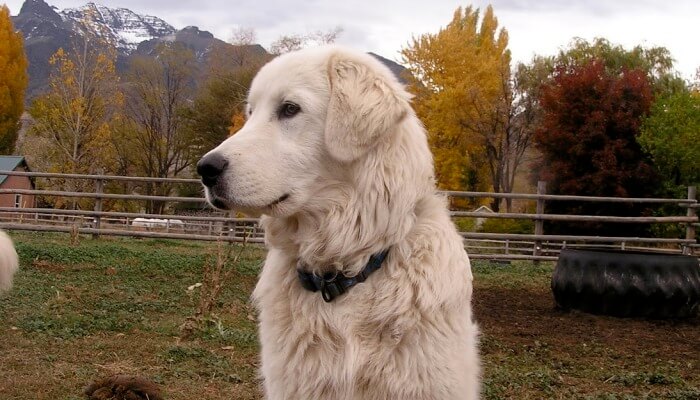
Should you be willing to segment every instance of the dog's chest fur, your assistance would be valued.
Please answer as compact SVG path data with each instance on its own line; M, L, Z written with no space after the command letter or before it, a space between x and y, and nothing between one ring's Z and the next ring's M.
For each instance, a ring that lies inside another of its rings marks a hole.
M319 294L304 290L297 279L295 255L274 248L270 250L254 296L260 311L260 337L262 344L262 368L267 399L427 399L442 392L442 399L472 398L463 393L475 390L466 385L471 375L466 370L476 368L475 338L476 328L470 319L471 275L467 258L461 246L461 239L451 230L445 228L443 211L422 220L403 243L397 244L383 266L368 279L331 303L325 303Z

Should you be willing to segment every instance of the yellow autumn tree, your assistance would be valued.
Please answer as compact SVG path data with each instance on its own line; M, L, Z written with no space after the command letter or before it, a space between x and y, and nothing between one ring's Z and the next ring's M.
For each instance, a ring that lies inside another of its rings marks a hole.
M469 7L456 9L451 22L436 34L425 34L415 38L402 51L403 60L413 77L409 88L416 96L414 103L416 111L426 127L435 160L437 178L440 187L449 190L488 190L492 188L486 152L485 132L479 130L485 125L479 120L501 114L494 111L503 108L510 67L510 54L507 49L508 37L506 30L498 27L498 22L490 5L480 19L480 9ZM489 122L498 125L504 125L497 119Z
M235 111L231 118L231 124L229 127L229 131L230 135L232 135L236 133L244 126L246 121L245 114L241 111Z
M24 51L21 33L15 30L10 17L9 9L4 5L0 5L0 154L9 154L13 153L20 125L19 121L24 107L24 93L28 83L27 66L27 59Z
M87 36L77 40L70 51L59 49L49 60L52 70L49 80L48 91L34 101L29 111L35 121L28 133L28 143L43 143L43 146L35 146L36 153L31 155L32 164L43 170L66 173L91 173L112 172L116 163L116 155L112 140L113 123L122 104L123 97L117 87L119 80L115 68L116 50L93 37ZM79 190L78 183L72 180L67 182L67 190Z

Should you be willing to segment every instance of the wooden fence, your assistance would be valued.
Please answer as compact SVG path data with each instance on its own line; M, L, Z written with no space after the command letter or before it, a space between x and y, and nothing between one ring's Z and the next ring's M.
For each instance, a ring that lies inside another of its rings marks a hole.
M694 254L700 252L696 236L699 206L695 187L688 188L688 197L683 199L645 198L627 198L547 195L544 183L540 182L537 193L442 192L451 198L497 198L534 202L536 213L497 213L466 211L451 211L453 218L483 219L498 218L534 221L534 232L527 234L478 232L460 232L465 240L465 246L471 257L499 260L555 260L560 250L565 247L585 247L589 246L634 249L650 249L675 253ZM77 198L91 201L90 209L58 209L43 207L22 208L0 207L0 229L83 234L159 238L220 241L236 241L263 242L263 232L258 228L258 219L234 217L209 208L203 197L156 196L137 194L104 193L106 183L118 182L166 183L175 185L198 184L197 179L181 179L44 173L36 172L0 171L0 175L27 176L34 180L53 179L91 181L93 191L35 190L0 188L0 195L34 195L38 199ZM545 234L544 221L663 224L680 225L685 232L684 237L666 238L563 235ZM677 208L683 215L622 217L614 216L545 214L545 203L551 201L610 202L657 204L666 204ZM165 201L173 210L175 205L183 203L198 205L195 209L190 208L188 212L157 214L141 212L103 211L104 200L144 201Z

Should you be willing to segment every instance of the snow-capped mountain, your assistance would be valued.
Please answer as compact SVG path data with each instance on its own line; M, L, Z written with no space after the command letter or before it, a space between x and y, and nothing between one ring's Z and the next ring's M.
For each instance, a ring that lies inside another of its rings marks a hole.
M135 55L150 56L161 42L180 42L193 51L200 63L205 63L210 52L217 46L230 46L206 31L201 31L196 27L188 27L178 30L158 17L141 15L124 8L110 8L93 3L89 3L82 7L60 10L48 4L43 0L25 0L19 14L12 18L14 26L23 33L25 51L29 60L29 73L30 79L26 97L28 101L45 89L51 69L47 60L60 48L69 49L74 45L76 39L88 32L97 35L118 49L117 68L119 72L124 71L128 66L130 58ZM255 53L266 53L262 46L250 46L249 50Z
M121 52L128 53L134 51L141 42L169 35L175 34L176 29L161 19L153 16L141 15L124 8L111 8L91 2L79 8L71 8L58 12L63 21L72 23L80 33L90 32L99 36L116 46Z
M142 15L125 8L111 8L93 3L89 3L82 7L60 10L48 4L43 0L25 0L18 15L12 17L14 27L23 33L24 46L29 62L29 84L26 94L26 99L29 103L32 98L46 90L51 70L49 59L59 48L70 49L75 45L76 41L87 32L97 35L118 49L116 64L119 73L128 69L130 60L134 57L147 57L156 55L159 46L165 42L178 42L192 51L200 69L204 70L211 54L227 54L227 48L237 47L228 61L234 64L249 57L271 57L261 45L234 46L217 39L211 33L192 26L177 30L159 17ZM403 67L382 57L374 55L390 67L401 79Z

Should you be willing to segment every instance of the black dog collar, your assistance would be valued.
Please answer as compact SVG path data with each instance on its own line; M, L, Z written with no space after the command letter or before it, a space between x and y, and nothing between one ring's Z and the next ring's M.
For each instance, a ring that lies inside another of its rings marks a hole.
M365 281L369 275L380 268L389 251L388 249L380 253L372 255L365 266L356 276L348 277L337 271L334 273L328 273L321 277L313 273L306 272L298 268L298 274L301 284L305 289L313 292L320 291L325 302L330 302L350 289L357 284Z

